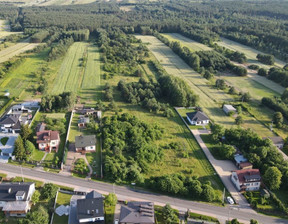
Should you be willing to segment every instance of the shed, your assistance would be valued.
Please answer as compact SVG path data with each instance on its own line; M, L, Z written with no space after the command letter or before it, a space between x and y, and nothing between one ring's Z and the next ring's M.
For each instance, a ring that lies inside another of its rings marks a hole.
M236 113L237 112L236 107L235 109L232 105L228 105L227 104L223 105L223 110L227 115L232 112L232 113Z

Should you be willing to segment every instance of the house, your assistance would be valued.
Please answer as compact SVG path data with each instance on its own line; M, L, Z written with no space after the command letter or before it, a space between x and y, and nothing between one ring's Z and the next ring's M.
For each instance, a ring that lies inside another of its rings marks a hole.
M17 114L28 113L32 113L32 110L31 110L27 108L22 104L16 104L18 105L13 105L10 109L7 114Z
M232 113L236 113L237 112L236 108L235 108L231 105L224 104L223 107L223 111L228 115Z
M209 123L209 119L204 113L200 111L195 111L197 112L186 113L187 117L187 119L191 125L205 125Z
M239 191L256 191L260 189L261 181L261 177L259 169L243 169L245 170L240 170L232 171L231 179L234 184Z
M77 112L78 113L79 113L86 116L92 115L98 118L99 119L101 119L102 115L102 112L100 111L98 111L93 108L85 108L83 107L82 109L78 109Z
M30 209L31 205L30 201L32 196L35 191L35 183L29 182L18 182L20 183L14 182L16 183L1 183L0 186L0 209L8 216L25 217L27 213Z
M284 145L284 141L282 137L278 136L274 136L276 137L267 137L262 139L270 139L277 148L282 149Z
M6 114L5 116L0 119L0 122L1 132L10 133L19 133L21 128L21 124L20 119L21 121L21 115L19 114Z
M92 223L90 222L97 223L104 223L104 211L103 196L97 192L93 191L87 194L85 199L78 199L77 202L77 219L79 223Z
M45 130L46 126L47 125L43 122L39 123L38 123L36 127L36 133L39 132L41 132Z
M78 122L78 126L79 128L83 128L86 127L86 126L90 121L89 117L86 117L82 115L80 115L79 118Z
M37 137L37 141L36 141L38 145L38 149L44 151L44 150L50 152L52 150L57 152L60 142L60 136L58 131L44 130L45 131L40 131L36 133Z
M135 224L133 223L142 224L153 224L155 223L154 212L154 204L151 202L128 202L128 204L126 205L121 206L119 223L122 224Z
M15 148L14 144L19 135L20 134L13 134L9 133L9 134L0 133L0 139L5 138L7 138L8 139L5 145L4 146L1 142L0 145L0 163L8 163L9 159L15 160L15 156L13 155L14 149Z
M86 153L87 152L95 151L96 149L96 136L94 135L88 135L84 136L80 135L75 137L75 146L76 152Z

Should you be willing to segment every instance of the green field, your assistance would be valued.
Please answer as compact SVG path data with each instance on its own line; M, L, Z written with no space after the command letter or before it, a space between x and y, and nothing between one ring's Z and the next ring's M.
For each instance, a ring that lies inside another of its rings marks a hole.
M221 108L223 102L234 102L235 98L232 96L227 94L223 91L219 90L215 88L204 78L198 73L193 70L182 60L168 47L160 41L155 37L151 36L142 36L138 35L136 36L144 42L149 43L147 46L149 50L153 53L156 58L165 69L168 73L179 77L183 79L190 85L192 90L199 96L199 105L205 113L209 116L212 121L219 123L228 128L235 125L235 118L227 116L226 115ZM254 118L254 117L246 115L245 119L244 126L252 129L262 136L269 136L273 135L268 128Z
M53 88L51 88L51 93L56 94L58 94L66 91L67 92L72 92L77 93L78 89L79 89L82 77L83 69L81 65L81 61L88 46L88 43L82 42L75 42L68 50L59 70L57 76L54 81Z
M63 194L65 193L58 192L58 195L56 203L56 208L60 206L61 205L65 205L65 206L70 204L70 200L72 196L73 195L67 194ZM70 217L65 215L59 216L55 213L54 212L53 224L64 224L68 223L68 219Z
M176 33L162 33L161 35L165 37L170 41L178 41L182 47L186 47L193 51L206 51L213 50L213 49L203 44L192 40L183 36L183 35Z
M221 38L221 41L217 42L216 43L220 46L230 49L234 51L238 51L245 54L248 60L248 63L260 65L258 66L263 67L268 69L272 66L265 65L259 62L258 61L256 57L258 53L263 54L265 53L256 50L250 47L243 45L239 43L225 38ZM275 59L275 65L282 68L286 63L278 59Z
M87 53L87 63L85 68L84 75L81 86L80 94L81 98L81 103L85 103L86 105L95 106L96 101L100 98L101 92L100 71L100 53L98 47L95 46L91 44L88 48Z

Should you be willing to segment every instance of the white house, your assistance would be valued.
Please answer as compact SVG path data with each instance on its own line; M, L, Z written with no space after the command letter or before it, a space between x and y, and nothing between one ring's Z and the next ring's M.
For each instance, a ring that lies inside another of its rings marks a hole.
M260 189L261 181L261 177L259 169L244 169L240 170L232 171L231 180L239 191L256 191Z
M8 216L25 217L27 213L30 209L31 207L31 203L30 203L32 196L35 191L35 183L31 182L16 182L14 183L4 183L0 184L0 209Z
M197 112L186 113L187 117L187 119L191 125L204 125L208 124L210 120L209 119L204 113L200 111L195 111Z
M226 104L224 105L223 106L223 111L228 115L230 113L236 113L237 112L236 107L235 109L232 105L228 105Z
M60 142L60 136L58 131L45 130L43 131L37 132L37 140L38 148L39 150L51 152L52 150L57 152Z
M8 114L1 118L0 122L1 132L8 133L15 133L20 132L21 126L21 115L19 114Z
M96 136L94 135L88 135L84 136L80 135L82 136L76 136L75 139L75 148L77 152L85 153L87 152L91 152L96 150Z

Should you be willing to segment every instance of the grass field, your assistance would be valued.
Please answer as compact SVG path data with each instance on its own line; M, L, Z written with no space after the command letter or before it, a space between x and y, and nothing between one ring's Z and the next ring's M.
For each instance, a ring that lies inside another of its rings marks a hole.
M205 79L198 73L194 71L168 47L156 38L157 37L150 36L136 36L144 42L148 42L147 48L153 53L156 58L165 69L168 73L179 77L183 79L190 85L192 90L198 95L200 99L198 104L207 115L215 122L219 123L228 128L235 125L235 118L230 117L225 114L221 108L223 102L233 102L235 99L230 95L226 94L226 93L211 86L209 82ZM262 136L269 136L273 135L263 124L257 121L254 117L250 116L245 116L245 127L252 129Z
M47 63L46 60L49 50L50 49L47 49L43 51L35 54L29 54L19 66L9 72L0 82L0 93L1 95L5 93L5 90L9 90L10 94L11 97L15 96L16 97L23 98L22 94L24 94L24 90L28 88L31 85L38 84L33 73L34 72L41 68L43 65ZM30 92L28 93L29 97L31 98L32 93Z
M203 44L192 40L183 36L183 35L176 33L162 33L161 35L165 37L171 41L176 41L180 42L180 44L183 48L184 46L186 47L193 51L206 51L213 50L213 49Z
M100 70L100 53L98 47L95 46L91 44L88 48L87 53L87 61L81 86L80 94L81 98L81 103L85 103L86 105L95 106L97 99L101 98L101 91Z
M27 51L33 49L39 45L39 43L29 43L29 38L24 41L18 43L12 46L6 48L1 51L0 56L0 63L2 63L9 60L11 58Z
M64 59L58 72L57 76L54 81L53 87L51 89L51 93L56 94L58 94L67 91L71 91L75 93L76 93L80 86L83 71L83 67L80 64L84 54L87 49L88 45L88 43L82 42L75 42L69 49Z
M58 192L58 195L56 203L56 208L60 206L61 205L65 205L65 206L70 204L70 200L72 196L73 195L67 194L63 194L65 193ZM70 217L65 215L59 216L55 213L54 212L53 224L61 224L68 223L68 219Z
M248 63L260 65L258 66L263 67L268 69L272 66L265 65L259 62L258 61L256 57L258 53L263 54L265 54L264 53L247 46L243 45L239 43L225 38L221 38L221 41L217 42L216 43L220 46L230 49L234 51L238 51L245 54L248 60ZM278 59L275 59L275 65L282 68L286 64L285 62Z

